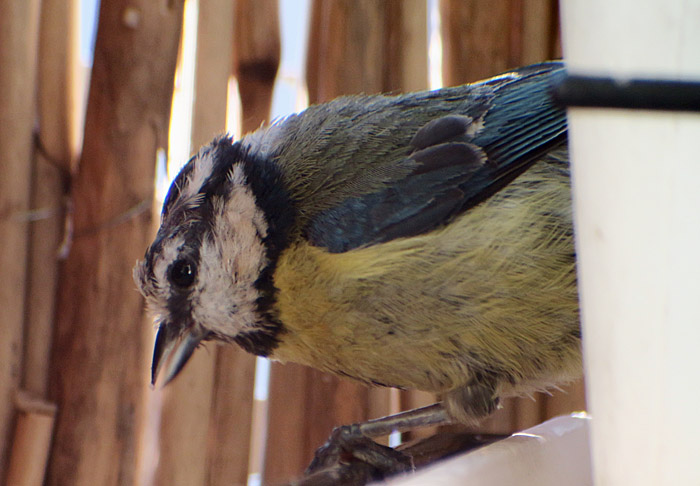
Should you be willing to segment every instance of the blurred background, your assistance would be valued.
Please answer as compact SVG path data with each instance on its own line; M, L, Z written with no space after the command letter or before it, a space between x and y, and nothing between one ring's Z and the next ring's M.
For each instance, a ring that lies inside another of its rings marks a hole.
M0 480L13 485L235 485L280 484L299 476L334 427L434 402L426 393L369 388L299 366L275 364L246 354L236 347L208 347L196 353L179 378L164 390L150 388L150 359L155 331L131 278L131 269L156 233L160 205L170 180L198 147L225 130L237 137L269 121L342 94L414 91L464 83L494 75L512 67L560 57L558 4L551 0L157 0L0 0L0 267L5 277L0 288L1 327L0 354ZM552 395L511 399L476 431L507 434L537 424L549 417L585 408L581 382ZM434 432L386 438L393 445Z

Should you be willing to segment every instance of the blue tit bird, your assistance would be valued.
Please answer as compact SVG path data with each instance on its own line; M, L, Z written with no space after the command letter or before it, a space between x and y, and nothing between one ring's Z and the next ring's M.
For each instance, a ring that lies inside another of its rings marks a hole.
M153 358L152 381L163 373L166 384L176 376L201 342L235 343L258 356L303 364L371 385L423 390L441 395L441 403L429 409L436 422L472 423L494 411L501 397L527 393L572 380L581 373L581 348L565 112L551 101L551 86L566 75L562 63L551 62L520 68L474 84L400 95L346 96L312 107L259 129L237 141L225 136L217 138L191 158L174 180L165 199L158 235L134 270L135 281L156 318L158 329Z

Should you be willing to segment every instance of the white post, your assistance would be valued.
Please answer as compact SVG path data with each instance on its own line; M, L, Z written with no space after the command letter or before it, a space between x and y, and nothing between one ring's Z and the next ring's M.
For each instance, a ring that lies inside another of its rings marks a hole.
M592 455L596 485L700 485L700 256L700 114L580 108L569 110L574 189L574 197L582 304L584 345L589 411L592 416ZM562 0L563 47L570 73L700 80L700 0Z

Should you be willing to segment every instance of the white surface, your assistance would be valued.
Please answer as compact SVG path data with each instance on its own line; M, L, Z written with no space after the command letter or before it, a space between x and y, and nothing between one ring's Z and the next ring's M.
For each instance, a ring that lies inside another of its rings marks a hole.
M589 420L584 414L557 417L537 426L498 442L469 453L443 461L428 467L414 474L389 480L386 484L396 486L438 486L464 484L471 486L584 486L592 485L588 442Z
M700 485L697 438L700 433L700 416L695 409L700 399L700 367L698 347L700 340L700 183L700 114L588 109L569 110L582 307L588 407L594 419L592 426L593 461L597 485ZM562 5L564 55L572 72L613 74L700 80L700 0L566 0Z

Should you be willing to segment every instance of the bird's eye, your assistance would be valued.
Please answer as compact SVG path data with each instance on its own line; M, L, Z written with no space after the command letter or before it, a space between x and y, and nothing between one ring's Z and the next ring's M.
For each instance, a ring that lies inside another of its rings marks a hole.
M176 286L183 289L189 288L194 282L196 274L196 266L191 261L184 259L177 259L171 266L169 272L169 281Z

